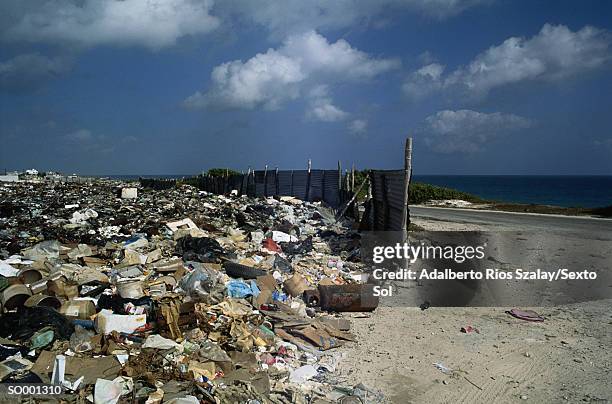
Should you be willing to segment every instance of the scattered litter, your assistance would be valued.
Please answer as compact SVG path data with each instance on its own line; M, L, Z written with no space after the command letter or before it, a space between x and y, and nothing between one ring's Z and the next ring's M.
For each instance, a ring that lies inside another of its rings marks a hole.
M443 364L441 363L433 363L434 367L435 367L443 373L448 374L452 373L454 371Z
M539 322L545 321L544 320L544 318L534 311L530 310L511 309L511 310L505 312L516 318L528 321Z
M296 369L290 373L289 381L293 383L302 384L311 379L318 374L316 368L312 365L306 365Z
M463 333L470 333L474 332L480 334L480 333L479 329L473 327L468 325L469 326L461 327L460 331Z
M30 207L1 219L0 258L0 337L15 345L5 352L29 358L0 363L2 378L27 377L59 385L94 403L139 402L143 403L252 402L303 402L334 393L337 399L379 403L384 397L362 385L337 390L335 348L354 340L349 319L333 317L326 312L372 312L378 305L378 299L364 298L370 291L351 219L334 220L333 212L320 203L304 202L294 197L250 198L231 193L216 195L185 186L153 191L132 183L104 180L88 183L36 184L17 183L1 189L2 196Z

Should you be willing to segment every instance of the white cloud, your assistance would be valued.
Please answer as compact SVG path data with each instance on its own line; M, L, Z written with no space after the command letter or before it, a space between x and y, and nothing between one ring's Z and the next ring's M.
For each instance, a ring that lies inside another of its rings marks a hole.
M157 49L172 45L181 37L209 33L223 26L231 28L250 22L265 28L277 39L310 30L334 30L357 26L379 26L398 12L406 11L440 19L456 15L471 7L494 0L327 0L222 0L215 2L211 0L27 0L27 1L0 1L0 38L11 41L60 44L82 47L101 45L136 45Z
M443 110L426 118L423 130L426 144L435 151L442 153L465 152L477 152L488 142L497 137L503 136L511 132L530 127L533 123L525 118L512 114L504 114L499 112L491 113L485 113L469 110Z
M441 79L445 66L437 63L433 63L424 66L411 74L408 80L405 81L402 87L403 91L408 95L414 98L419 98L441 89L442 89L444 83Z
M610 51L612 40L609 32L589 26L573 32L566 26L545 24L538 34L529 39L512 37L480 54L466 66L462 66L444 76L442 66L438 64L431 64L414 72L403 85L404 91L409 95L417 97L441 90L447 90L479 96L485 96L492 88L530 80L539 80L552 81L566 79L610 64L612 55Z
M172 45L183 36L207 33L217 28L220 24L219 19L209 14L213 0L60 0L54 1L40 0L14 3L8 2L0 8L0 12L7 14L2 24L5 28L0 30L4 40L52 43L62 43L85 47L108 44L113 45L137 45L156 49Z
M310 99L309 104L309 108L306 113L306 116L311 119L326 122L334 122L346 119L350 115L336 106L335 106L329 94L328 87L325 85L319 85L312 89L309 95Z
M357 135L362 135L366 133L367 131L367 127L368 123L367 120L360 119L356 119L356 120L351 121L348 127L349 131L354 134Z
M318 120L326 122L333 122L345 119L348 115L348 114L332 104L330 99L322 99L315 103L308 112L308 115Z
M54 58L50 58L36 53L32 53L17 56L4 62L0 62L0 90L15 91L25 90L34 88L47 80L55 77L65 72L70 68L70 64L66 59L58 57Z
M310 30L333 30L372 23L375 27L388 16L403 10L414 12L441 19L458 14L470 7L494 0L382 0L378 1L358 0L256 0L222 0L215 2L211 0L28 0L26 1L0 1L0 38L10 41L23 41L85 47L100 45L136 45L157 49L172 45L181 37L209 33L223 25L233 28L249 21L264 27L277 38Z
M213 9L224 15L236 15L266 28L275 37L283 37L288 34L293 34L314 29L323 31L340 29L360 25L371 24L375 26L385 19L384 14L388 15L403 11L413 12L441 19L456 15L473 6L484 3L489 3L489 0L379 0L375 1L365 0L312 0L308 1L300 0L224 0L217 3Z
M277 109L282 102L288 99L296 99L299 93L297 84L307 78L298 62L270 48L265 54L258 54L246 62L238 61L228 62L214 68L211 75L212 87L208 93L197 92L186 99L184 104L190 107L200 107L213 106L233 108L253 108L259 105L263 105L269 109Z
M313 31L288 37L278 49L270 49L265 53L258 54L245 62L238 60L225 63L214 68L211 77L212 82L208 92L197 92L185 100L185 105L189 107L254 108L260 106L270 109L278 109L284 101L299 98L303 86L307 83L316 85L331 79L335 81L367 79L400 66L399 61L394 59L374 59L365 53L350 46L346 41L341 39L334 43L329 43L326 38Z
M93 141L94 137L91 131L87 129L80 129L73 132L63 135L65 140L71 143L87 143Z

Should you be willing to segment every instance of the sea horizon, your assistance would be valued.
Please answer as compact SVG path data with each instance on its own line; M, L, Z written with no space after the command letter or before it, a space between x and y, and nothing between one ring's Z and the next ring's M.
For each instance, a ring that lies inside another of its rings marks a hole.
M486 200L513 203L548 205L567 207L598 208L612 205L612 175L591 174L587 175L549 175L535 174L531 175L505 174L494 175L486 174L445 175L441 174L420 174L412 176L412 181L426 183L433 185L454 189L474 195ZM198 174L149 174L133 175L126 174L122 175L87 175L92 177L122 180L136 180L140 178L163 178L167 179L189 177Z

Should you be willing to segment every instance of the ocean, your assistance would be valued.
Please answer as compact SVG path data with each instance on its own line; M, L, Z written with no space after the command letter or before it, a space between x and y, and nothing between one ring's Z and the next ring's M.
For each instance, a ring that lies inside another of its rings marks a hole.
M413 181L426 183L455 189L475 195L487 200L531 204L542 204L569 207L582 207L587 208L612 206L612 176L489 176L475 175L471 176L457 175L413 175Z

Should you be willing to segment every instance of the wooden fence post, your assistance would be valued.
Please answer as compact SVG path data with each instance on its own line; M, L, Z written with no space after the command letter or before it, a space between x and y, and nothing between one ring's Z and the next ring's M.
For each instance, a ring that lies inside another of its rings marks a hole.
M268 166L266 163L264 171L264 197L267 197L267 174Z
M277 165L275 172L275 195L277 195L278 196L280 192L279 191L279 181L278 176L279 170Z
M229 170L227 167L226 170L224 184L224 194L229 194L230 190L229 177Z
M251 170L251 167L249 166L247 171L246 182L246 186L245 184L246 189L245 192L248 197L249 193L249 182Z
M308 165L307 178L306 195L305 200L308 201L310 200L310 196L311 178L311 159L308 159Z
M346 168L344 171L343 187L346 191L350 191L348 182L349 174L348 176L348 171Z
M411 177L412 165L412 138L408 137L406 140L405 147L404 182L404 195L402 215L402 229L404 240L405 241L407 236L407 232L409 221L409 210L408 206L409 198L409 186Z

